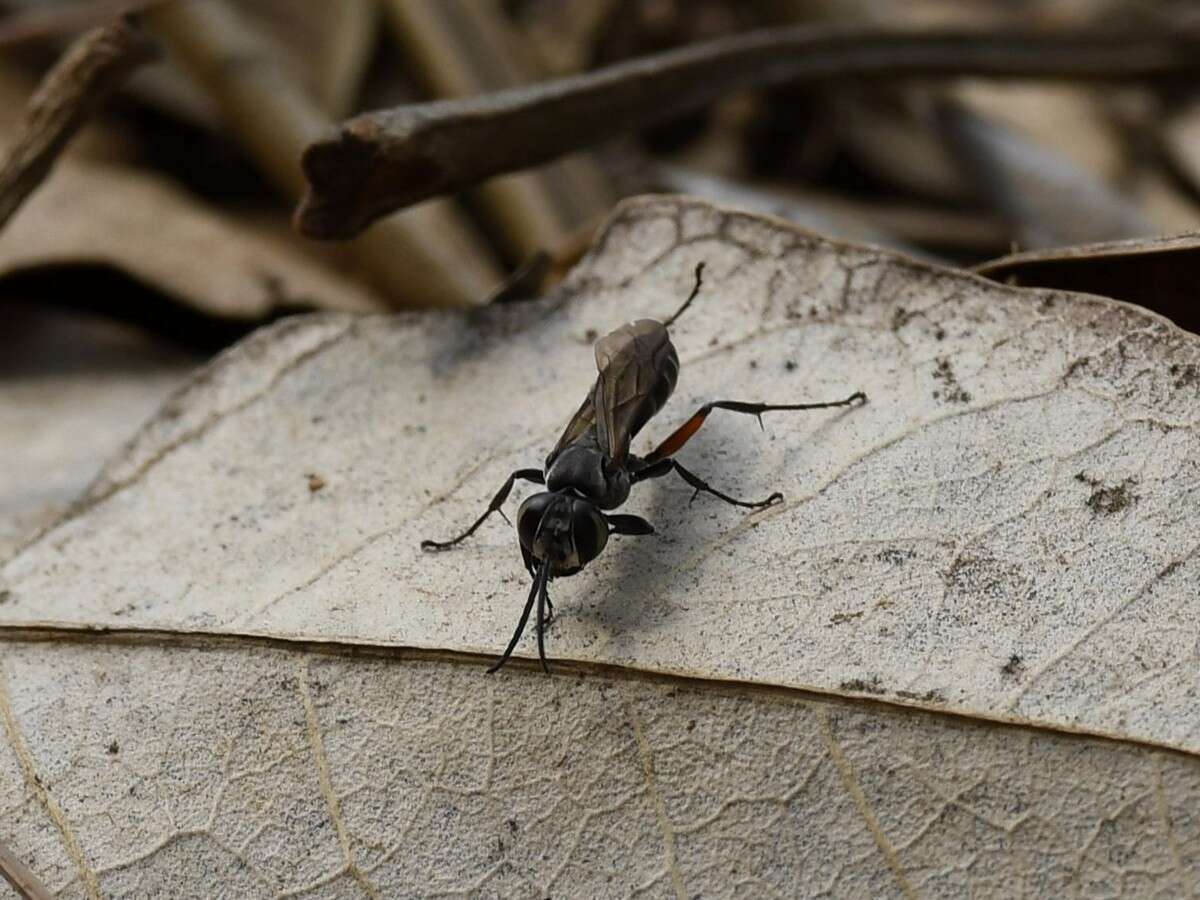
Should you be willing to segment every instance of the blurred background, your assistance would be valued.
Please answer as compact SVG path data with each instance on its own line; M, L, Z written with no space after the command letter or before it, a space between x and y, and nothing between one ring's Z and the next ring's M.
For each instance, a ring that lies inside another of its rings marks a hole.
M297 161L305 145L356 112L530 84L741 32L789 25L1004 29L1200 31L1200 18L1190 4L1056 0L1052 2L813 0L168 0L155 2L4 0L0 4L0 146L18 145L37 85L80 37L134 6L159 53L106 94L44 180L0 230L0 560L67 509L101 467L196 367L256 327L302 312L372 313L533 298L550 290L579 257L618 199L646 192L684 193L784 218L824 235L879 246L1010 282L1078 288L1142 304L1195 331L1196 230L1200 225L1200 97L1189 77L1133 81L842 78L733 91L701 109L667 110L653 127L615 131L607 142L574 155L388 216L353 241L312 241L295 233L291 216L306 186ZM420 266L398 249L412 244L436 249Z

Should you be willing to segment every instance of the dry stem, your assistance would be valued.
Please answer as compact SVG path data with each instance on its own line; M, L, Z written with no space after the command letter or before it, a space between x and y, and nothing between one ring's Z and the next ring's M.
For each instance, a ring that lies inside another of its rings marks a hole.
M458 100L411 105L364 114L344 122L335 133L308 146L302 161L310 188L296 215L299 230L316 238L352 236L381 215L434 196L459 191L489 177L535 165L698 105L736 89L803 80L974 75L978 76L1122 79L1178 74L1200 70L1200 39L1188 34L984 33L967 31L905 32L804 26L751 32L633 60L585 74Z
M0 170L0 229L4 226L27 198L46 177L69 140L100 104L137 66L156 57L156 47L132 17L124 17L117 22L88 31L74 43L47 74L29 102L17 137Z

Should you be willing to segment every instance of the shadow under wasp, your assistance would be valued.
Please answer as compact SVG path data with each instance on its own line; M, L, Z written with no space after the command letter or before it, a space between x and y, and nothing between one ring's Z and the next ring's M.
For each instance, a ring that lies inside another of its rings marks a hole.
M631 440L662 409L676 386L680 362L667 330L696 299L703 283L703 261L695 268L695 283L685 302L664 322L642 319L623 325L597 341L594 350L599 377L545 461L544 469L518 469L509 476L483 513L464 532L447 541L423 540L420 547L433 551L450 549L474 533L494 511L509 521L501 510L517 479L545 485L548 490L531 495L519 506L517 528L524 563L533 580L521 617L504 654L486 671L493 674L509 660L525 629L536 600L538 653L543 669L549 672L544 647L545 631L554 610L546 589L553 578L575 575L600 554L611 535L653 535L653 525L637 515L607 513L625 503L634 484L674 472L695 490L692 499L706 492L732 505L752 509L767 508L783 499L778 491L759 501L738 500L709 485L673 458L716 408L756 416L760 421L764 412L825 409L867 402L861 390L842 400L799 404L774 404L721 400L706 403L644 458L629 453Z

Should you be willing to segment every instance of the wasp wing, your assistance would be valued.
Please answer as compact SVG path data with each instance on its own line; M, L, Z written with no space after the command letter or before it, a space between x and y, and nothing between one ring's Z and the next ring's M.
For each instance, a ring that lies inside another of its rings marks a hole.
M577 411L567 425L562 435L549 455L545 464L547 469L564 448L575 443L589 431L594 429L596 420L594 398L597 387L593 386Z
M679 368L678 357L664 325L658 321L643 319L622 326L599 340L594 347L599 376L592 397L596 416L597 441L601 450L614 460L622 461L628 453L631 440L664 405L675 387Z
M597 380L568 424L546 461L547 468L563 449L581 440L590 433L598 450L615 460L621 460L627 455L630 441L653 415L657 413L673 391L678 375L678 358L664 326L654 320L639 320L621 327L602 338L595 344L595 356L599 374Z

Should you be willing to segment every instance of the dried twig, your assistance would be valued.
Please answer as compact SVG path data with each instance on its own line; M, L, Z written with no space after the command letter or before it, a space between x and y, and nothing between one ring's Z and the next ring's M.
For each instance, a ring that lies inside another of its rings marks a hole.
M114 23L91 30L78 39L47 74L30 100L16 140L0 169L0 225L1 229L33 191L45 178L69 140L95 109L139 65L155 57L156 47L132 17L125 17Z
M586 74L466 99L413 105L361 115L345 122L335 134L308 146L302 162L310 189L297 213L297 227L312 237L333 238L355 234L380 215L440 194L461 190L493 175L529 167L705 102L732 90L791 81L870 77L961 76L1126 79L1200 71L1200 38L1186 34L1137 35L1117 34L947 31L924 33L842 28L787 27L746 33L631 61Z
M258 164L261 171L286 196L297 197L305 186L299 165L300 152L307 142L332 124L313 100L289 77L232 4L210 0L191 0L156 8L145 16L147 23L219 105L225 121ZM382 222L351 245L356 260L395 305L457 306L481 303L502 278L483 242L450 204L439 201Z
M52 894L29 868L0 841L0 874L13 888L23 900L51 900Z

